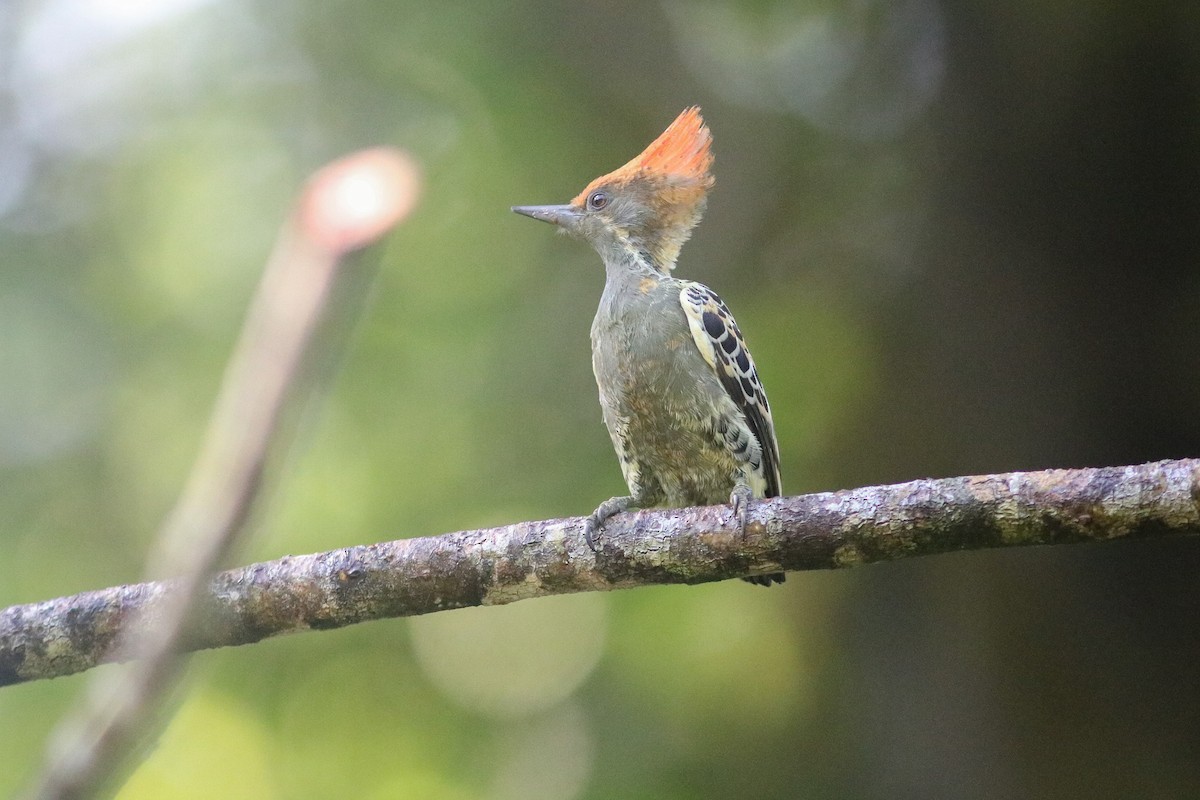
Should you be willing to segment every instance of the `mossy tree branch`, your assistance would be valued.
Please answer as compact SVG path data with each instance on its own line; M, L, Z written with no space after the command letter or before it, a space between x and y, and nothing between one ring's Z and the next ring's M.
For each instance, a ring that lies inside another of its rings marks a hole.
M594 554L583 544L580 518L532 522L361 546L255 564L217 574L202 597L202 620L185 634L182 648L192 650L247 644L286 632L341 627L373 619L417 615L466 606L502 604L533 597L671 583L701 583L760 573L837 568L935 554L1002 547L1061 544L1200 534L1200 460L1175 460L1137 466L1016 473L932 480L756 501L744 537L732 527L728 507L640 511L611 519ZM9 608L0 613L0 685L72 674L121 657L115 646L130 626L149 625L173 588L171 582L147 582Z

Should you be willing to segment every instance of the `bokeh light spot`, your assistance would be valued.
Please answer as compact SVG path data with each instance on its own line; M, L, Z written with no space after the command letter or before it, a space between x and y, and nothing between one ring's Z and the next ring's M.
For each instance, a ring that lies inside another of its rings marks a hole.
M590 593L526 601L499 608L470 608L412 619L411 630L417 658L427 676L450 700L480 713L498 717L521 716L550 708L569 696L591 673L602 654L607 625L608 598L602 594Z

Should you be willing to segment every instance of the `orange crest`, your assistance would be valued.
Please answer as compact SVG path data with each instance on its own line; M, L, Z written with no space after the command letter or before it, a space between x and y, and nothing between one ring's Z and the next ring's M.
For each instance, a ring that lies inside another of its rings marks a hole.
M602 184L626 182L640 176L665 178L675 184L692 185L700 197L714 182L709 170L713 160L711 149L712 137L696 105L684 110L657 139L640 154L622 167L595 180L574 200L581 204L593 189Z

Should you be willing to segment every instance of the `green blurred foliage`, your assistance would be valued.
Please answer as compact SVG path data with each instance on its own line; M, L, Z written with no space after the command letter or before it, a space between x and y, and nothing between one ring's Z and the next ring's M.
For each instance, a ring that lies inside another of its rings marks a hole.
M588 324L604 279L594 253L506 210L515 203L559 202L638 152L687 104L700 103L715 136L717 189L678 271L715 287L738 314L771 395L789 494L932 475L1130 462L1200 453L1198 304L1199 16L1193 4L971 3L950 0L560 4L547 2L91 3L46 0L0 11L11 54L0 67L0 253L0 604L26 602L139 579L145 550L186 475L247 301L290 201L311 169L361 145L406 147L423 167L422 203L409 221L363 260L332 321L327 355L289 425L296 442L274 462L270 495L239 561L588 511L622 487L590 376ZM118 793L119 797L613 798L1179 797L1200 794L1196 543L1146 544L960 556L825 575L797 574L770 592L735 583L534 601L294 637L196 656L186 692ZM9 795L37 765L48 733L87 682L82 676L0 690L0 794Z

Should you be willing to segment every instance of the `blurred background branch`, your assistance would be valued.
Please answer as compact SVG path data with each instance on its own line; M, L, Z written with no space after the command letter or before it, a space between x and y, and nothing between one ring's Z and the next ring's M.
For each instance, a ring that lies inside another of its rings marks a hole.
M726 507L642 511L612 519L595 556L582 544L580 519L527 522L497 528L394 541L260 563L220 573L209 585L201 603L205 615L184 639L188 650L246 644L291 631L338 628L365 621L563 594L675 583L702 583L767 572L831 569L944 553L995 548L1200 534L1200 460L1177 460L1129 467L1031 472L930 480L754 502L745 538L735 532ZM0 685L54 677L141 655L109 646L133 620L156 618L185 585L174 581L117 587L0 611Z
M227 369L200 453L177 505L162 527L148 566L148 575L173 575L170 592L153 591L159 602L123 608L124 623L110 628L103 644L114 660L133 662L127 670L93 679L85 708L65 721L52 738L47 761L30 796L45 800L93 797L125 759L155 717L153 709L179 674L181 646L207 583L243 530L262 487L263 472L270 449L278 444L279 422L347 255L377 240L412 209L417 195L416 169L408 158L397 151L378 149L355 153L325 167L309 180L271 255ZM40 651L52 656L62 642L46 641Z

